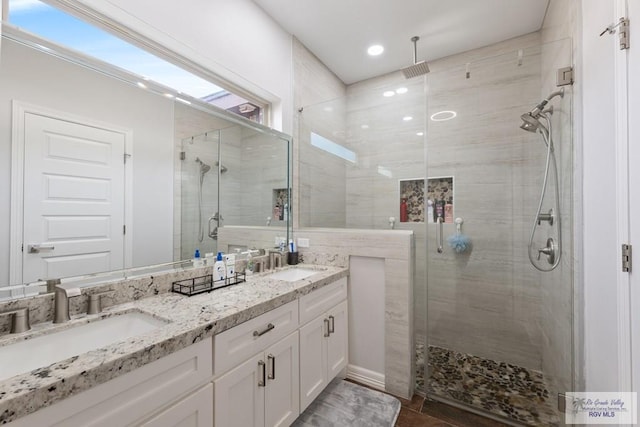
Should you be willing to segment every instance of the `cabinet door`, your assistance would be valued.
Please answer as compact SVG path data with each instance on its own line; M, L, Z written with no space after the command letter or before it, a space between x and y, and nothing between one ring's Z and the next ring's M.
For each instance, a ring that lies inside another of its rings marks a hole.
M214 414L216 427L264 427L264 405L265 387L260 385L266 375L265 367L262 352L214 381Z
M308 323L299 330L300 340L300 412L303 412L310 403L318 396L328 383L327 379L326 338L327 326L325 322L326 316L321 316Z
M298 333L297 331L265 350L265 357L267 372L267 384L265 392L265 427L286 427L292 424L299 415L299 350Z
M327 313L329 320L331 334L328 339L327 354L327 359L328 380L329 382L339 374L347 365L348 340L347 307L347 302L345 301L336 306Z
M203 388L191 394L168 408L141 425L145 427L211 427L213 424L213 385L209 384Z

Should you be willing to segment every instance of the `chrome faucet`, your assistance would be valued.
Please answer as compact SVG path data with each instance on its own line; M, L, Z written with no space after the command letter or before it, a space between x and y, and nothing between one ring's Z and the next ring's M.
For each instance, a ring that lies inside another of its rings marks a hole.
M19 308L2 312L0 312L0 315L7 315L11 316L11 324L10 333L18 333L25 332L30 330L29 314L29 310L26 306L25 308Z
M269 268L272 270L278 267L282 267L282 251L277 249L271 249L273 250L269 250Z
M54 318L53 323L64 323L70 320L69 309L69 298L81 295L81 292L79 288L74 288L70 289L64 288L59 285L56 285L54 293Z

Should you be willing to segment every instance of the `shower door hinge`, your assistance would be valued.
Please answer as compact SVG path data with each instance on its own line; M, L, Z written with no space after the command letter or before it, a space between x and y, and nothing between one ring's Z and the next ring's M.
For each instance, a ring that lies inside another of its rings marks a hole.
M556 82L557 87L568 85L572 85L574 82L574 72L573 67L568 67L560 68L557 72L557 84Z
M622 271L625 272L631 272L632 268L632 245L626 244L622 244Z
M126 225L123 225L123 235L126 235Z
M620 18L619 25L619 36L620 50L629 49L630 45L629 44L630 39L629 34L629 18Z

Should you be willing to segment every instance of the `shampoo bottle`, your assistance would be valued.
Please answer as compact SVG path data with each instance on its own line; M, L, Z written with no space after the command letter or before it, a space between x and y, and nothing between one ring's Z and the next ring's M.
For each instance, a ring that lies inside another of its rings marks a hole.
M427 222L429 223L433 223L435 222L434 217L434 210L433 201L430 199L428 199L427 202Z
M218 252L215 264L214 263L213 273L215 282L216 281L224 280L226 277L226 268L225 264L223 260L222 252Z
M195 267L203 267L204 265L204 261L201 257L199 249L196 249L194 254L193 265Z
M226 277L230 279L234 277L235 273L235 263L236 255L234 254L228 254L224 256L224 257L226 272Z

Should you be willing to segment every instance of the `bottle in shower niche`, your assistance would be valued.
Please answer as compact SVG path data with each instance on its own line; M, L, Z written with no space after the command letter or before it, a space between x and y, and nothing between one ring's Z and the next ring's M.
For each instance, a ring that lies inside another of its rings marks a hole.
M273 212L273 218L276 220L280 220L281 212L281 210L280 205L276 204L274 207Z
M431 199L427 199L427 222L430 223L434 223L435 221L434 204L432 200Z
M408 212L407 199L402 197L400 205L400 222L408 222Z
M446 203L443 197L441 200L436 200L435 205L435 222L438 222L438 218L442 218L443 223L444 221L444 217L445 205Z
M451 198L446 202L446 203L444 207L444 222L447 223L452 223L454 222L453 213L453 202Z

